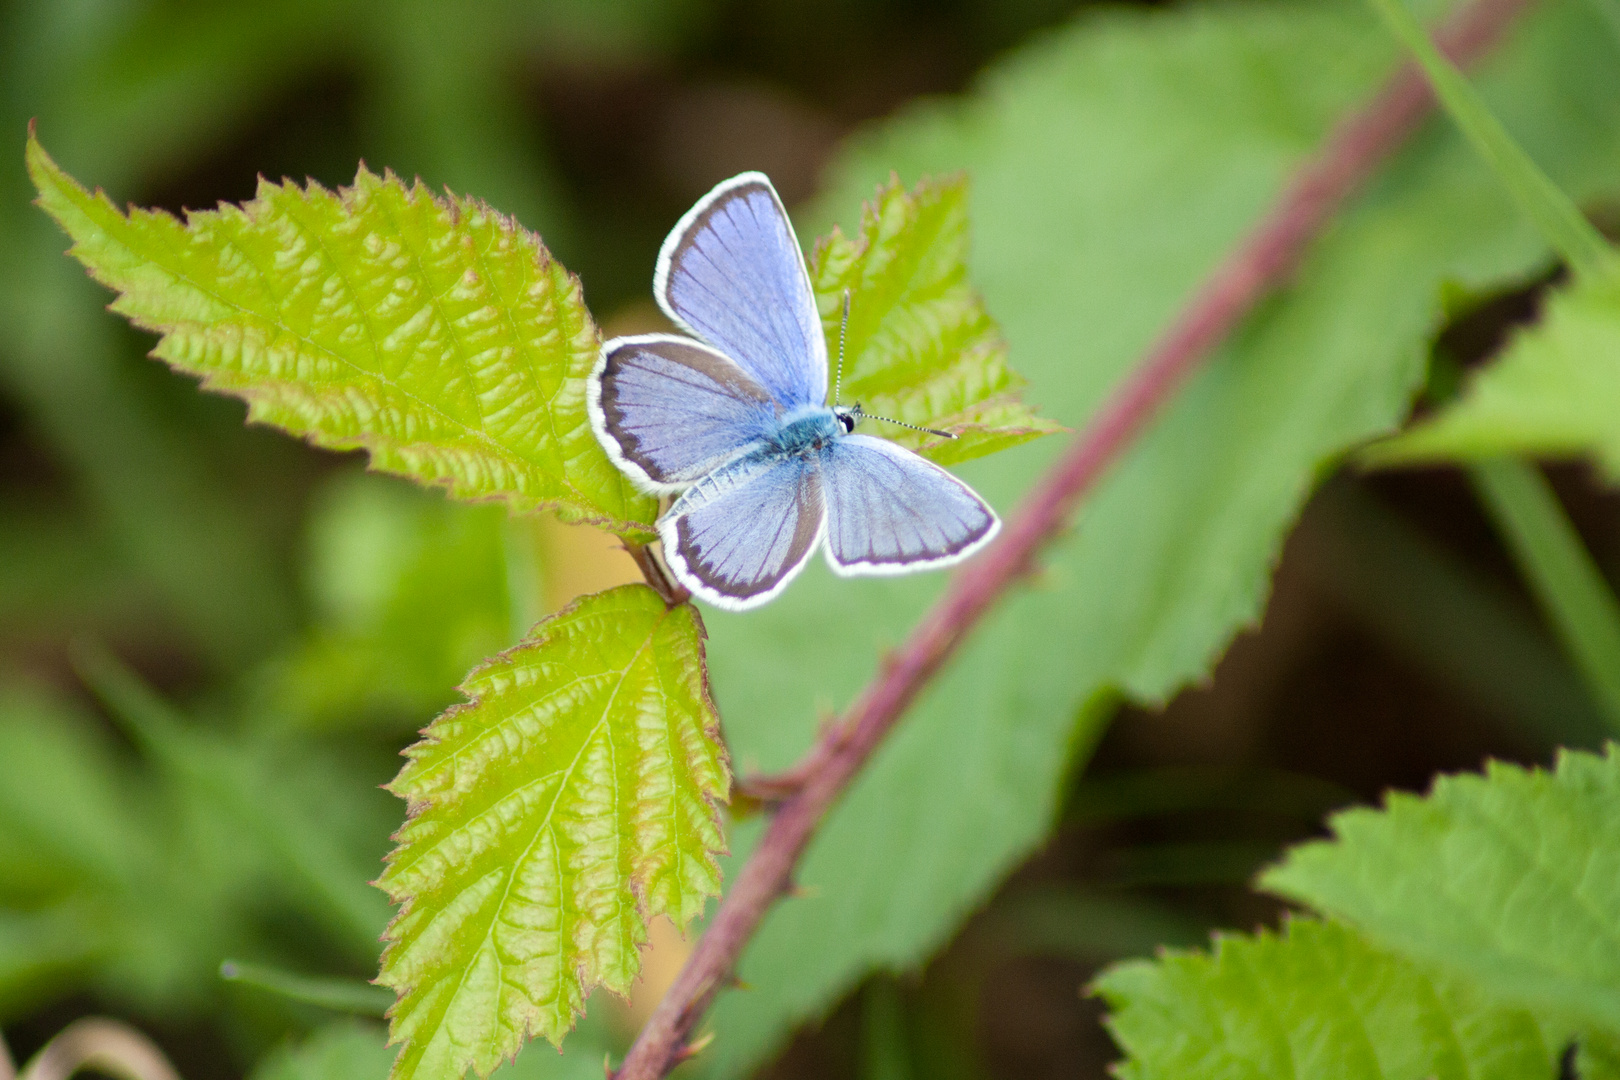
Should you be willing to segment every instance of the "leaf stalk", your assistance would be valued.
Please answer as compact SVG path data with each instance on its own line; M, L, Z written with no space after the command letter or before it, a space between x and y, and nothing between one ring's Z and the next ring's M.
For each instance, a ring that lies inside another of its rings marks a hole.
M1620 606L1544 475L1532 464L1519 459L1505 458L1475 464L1469 471L1471 481L1524 576L1612 730L1620 734Z

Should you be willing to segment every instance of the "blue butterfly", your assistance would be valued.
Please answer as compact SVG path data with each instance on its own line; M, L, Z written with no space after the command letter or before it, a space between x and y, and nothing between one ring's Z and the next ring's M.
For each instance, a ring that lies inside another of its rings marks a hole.
M682 217L661 247L653 290L661 307L691 338L660 333L607 340L587 384L587 407L594 432L612 460L645 493L678 496L656 523L667 564L682 586L717 607L742 611L776 598L823 544L829 565L839 575L896 574L951 565L987 545L999 529L998 517L976 493L942 468L886 440L853 433L862 411L827 403L828 351L802 251L778 194L764 174L748 171L718 185Z

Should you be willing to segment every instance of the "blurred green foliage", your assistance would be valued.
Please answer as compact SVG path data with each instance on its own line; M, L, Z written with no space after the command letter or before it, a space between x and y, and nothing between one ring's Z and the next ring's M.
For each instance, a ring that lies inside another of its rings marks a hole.
M304 580L311 626L284 654L267 661L256 677L254 710L268 722L321 732L370 724L398 734L452 703L454 687L478 662L514 642L533 620L533 604L521 604L528 589L512 585L508 563L533 558L510 533L505 512L497 507L461 507L400 482L362 473L340 472L312 493L304 555Z
M152 342L95 311L106 297L61 255L62 236L35 210L19 152L0 168L0 629L0 1023L95 1007L205 1029L212 1077L256 1071L262 1080L383 1075L392 1056L375 1025L327 1026L331 1013L216 978L224 957L352 980L372 977L386 906L369 887L401 812L377 787L474 662L517 639L543 610L532 536L491 508L458 506L241 425L242 411L139 358ZM1169 11L1093 13L1022 44L1031 29L1067 14L1053 0L719 4L718 0L560 0L488 4L19 0L0 9L0 128L21 137L34 116L65 166L125 198L175 207L250 196L254 172L348 182L357 159L485 199L543 235L604 316L645 293L657 240L695 192L673 179L664 138L730 172L718 109L659 136L612 104L628 82L714 75L817 101L839 130L929 91L956 89L997 50L1013 48L960 97L912 106L850 139L800 235L844 222L879 181L969 169L975 274L1044 415L1075 427L1336 117L1387 71L1396 49L1356 3L1186 5ZM1489 296L1543 273L1551 256L1455 134L1431 124L1316 249L1296 283L1247 325L1098 493L1044 577L992 619L831 820L803 872L806 893L777 911L713 1022L721 1038L694 1066L733 1075L758 1066L807 1018L832 1015L824 1038L841 1039L838 1003L875 968L918 968L1060 822L1057 844L1078 843L1091 879L1008 890L921 985L879 977L854 1005L865 1074L975 1076L987 964L971 950L1102 960L1195 941L1221 919L1186 896L1240 878L1345 794L1273 771L1152 772L1115 786L1072 783L1122 702L1160 703L1206 672L1239 628L1259 618L1280 547L1310 490L1354 444L1399 422L1452 295ZM1597 738L1598 711L1530 608L1352 485L1338 484L1305 517L1319 544L1313 579L1413 669L1471 702L1527 753ZM933 594L938 580L838 583L814 566L796 591L762 613L710 619L716 690L740 768L785 767ZM1480 76L1488 101L1537 162L1585 206L1615 197L1620 169L1620 94L1612 0L1548 0ZM594 1077L626 1032L596 1001L564 1057L531 1047L507 1075ZM965 471L1004 510L1057 448L1034 444ZM107 656L97 641L131 660L162 693ZM742 821L731 843L746 854L758 821Z

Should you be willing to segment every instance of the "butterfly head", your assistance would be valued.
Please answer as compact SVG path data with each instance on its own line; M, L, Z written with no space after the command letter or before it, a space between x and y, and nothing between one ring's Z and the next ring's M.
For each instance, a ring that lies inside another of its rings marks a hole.
M944 439L954 439L958 436L952 432L930 428L884 417L865 413L861 404L857 402L852 406L832 405L831 411L845 434L851 434L859 422L868 418L927 433Z

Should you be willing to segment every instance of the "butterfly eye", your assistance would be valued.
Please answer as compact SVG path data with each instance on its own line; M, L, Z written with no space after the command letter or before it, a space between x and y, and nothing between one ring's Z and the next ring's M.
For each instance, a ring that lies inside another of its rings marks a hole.
M838 421L846 434L852 433L856 425L856 419L853 413L840 411L837 415Z

